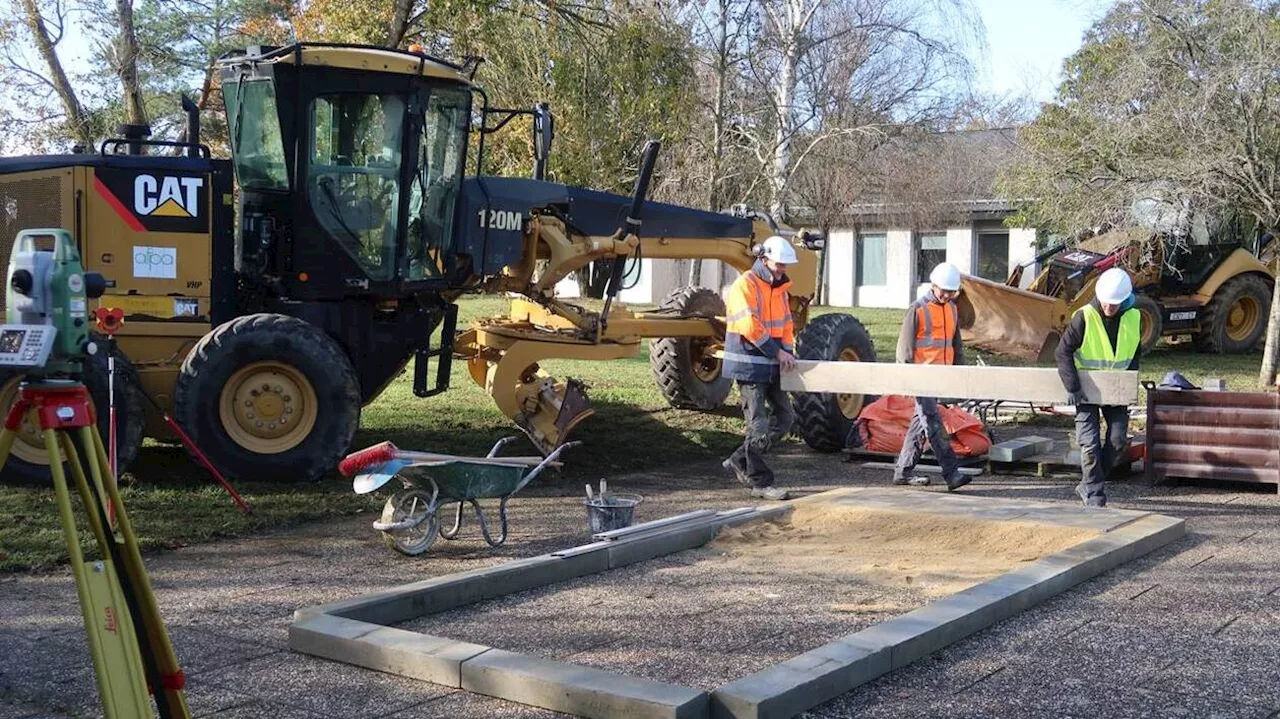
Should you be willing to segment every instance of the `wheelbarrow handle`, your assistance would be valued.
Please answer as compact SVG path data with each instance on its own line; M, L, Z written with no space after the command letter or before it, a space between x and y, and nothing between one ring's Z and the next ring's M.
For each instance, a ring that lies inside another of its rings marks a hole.
M494 458L501 447L517 439L517 436L509 436L498 440L493 446L489 453L486 456L486 458Z
M573 441L560 445L543 459L538 465L522 478L516 487L510 494L513 495L529 483L547 466L555 462L559 455L566 449L582 444L582 441Z

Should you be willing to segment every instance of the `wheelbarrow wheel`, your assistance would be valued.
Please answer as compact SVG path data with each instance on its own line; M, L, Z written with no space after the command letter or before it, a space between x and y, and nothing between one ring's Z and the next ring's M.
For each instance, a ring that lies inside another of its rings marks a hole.
M420 489L411 488L398 491L388 499L380 519L383 524L395 523L410 526L382 532L384 540L389 547L407 556L418 556L428 551L435 541L438 528L437 507L434 503L432 494Z

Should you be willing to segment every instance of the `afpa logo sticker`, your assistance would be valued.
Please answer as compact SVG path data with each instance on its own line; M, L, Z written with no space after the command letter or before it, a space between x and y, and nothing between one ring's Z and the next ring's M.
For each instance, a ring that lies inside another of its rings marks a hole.
M199 197L204 185L204 177L191 177L157 176L147 174L140 174L134 180L134 210L136 214L144 216L195 218L200 217Z
M209 231L209 215L210 175L197 172L164 172L153 169L128 169L116 167L96 168L94 182L95 200L107 206L129 229L139 233L151 232L204 233Z

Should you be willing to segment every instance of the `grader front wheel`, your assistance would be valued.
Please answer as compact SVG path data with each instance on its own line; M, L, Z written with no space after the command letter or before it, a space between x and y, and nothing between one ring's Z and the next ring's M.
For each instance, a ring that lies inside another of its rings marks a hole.
M274 314L257 314L238 318L216 328L195 346L184 362L174 394L175 418L216 466L233 478L254 481L313 481L335 467L347 449L359 423L361 396L357 376L346 354L330 337L313 325L297 318Z
M792 399L796 417L796 429L804 441L813 449L823 452L835 452L843 448L855 421L869 397L859 394L815 393L792 393ZM876 354L873 341L861 322L849 314L833 313L815 318L806 326L797 339L797 354L801 360L876 362Z

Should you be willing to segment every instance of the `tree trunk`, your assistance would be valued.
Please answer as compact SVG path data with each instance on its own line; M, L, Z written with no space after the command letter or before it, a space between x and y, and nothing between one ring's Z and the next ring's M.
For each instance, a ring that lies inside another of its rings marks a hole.
M118 40L118 66L117 71L122 85L126 122L130 124L146 124L147 120L142 92L139 84L137 69L138 43L134 27L132 0L116 0L116 4L120 33Z
M714 98L712 152L708 187L707 210L714 212L719 211L719 195L724 147L725 106L727 95L727 79L729 63L728 25L731 0L720 0L719 5L718 32L716 39L716 59L715 70L716 94ZM689 285L702 286L702 259L695 259L692 264Z
M830 234L831 228L829 222L823 224L822 231L822 235L824 239L823 249L819 250L819 264L817 273L818 281L816 295L816 304L820 306L826 306L828 294L826 279L826 272L828 249L830 241Z
M1278 255L1273 272L1276 280L1273 284L1273 293L1264 352L1259 377L1259 384L1264 388L1274 388L1277 383L1277 375L1280 363L1280 255Z
M395 0L392 18L389 25L385 45L390 48L397 48L403 40L408 30L408 22L414 0Z
M790 170L791 144L794 121L794 111L793 104L797 81L796 74L799 62L805 10L802 0L787 0L779 18L778 34L782 47L781 59L775 91L776 115L775 141L771 185L771 212L778 221L786 221L787 188Z
M88 126L86 114L65 74L46 26L37 6L37 0L22 0L26 24L31 32L38 50L49 70L49 80L60 100L67 118L67 125L76 142L88 149L92 149L93 137Z

